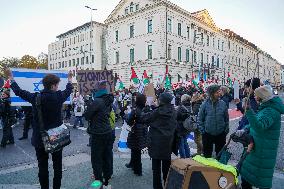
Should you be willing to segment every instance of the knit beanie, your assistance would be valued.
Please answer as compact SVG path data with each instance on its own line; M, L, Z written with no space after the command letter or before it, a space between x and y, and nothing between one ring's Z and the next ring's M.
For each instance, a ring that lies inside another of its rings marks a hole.
M263 102L264 102L268 101L274 97L273 92L271 88L271 86L267 85L263 85L265 86L258 87L257 90L256 88L254 92L257 97L261 98Z
M173 98L173 97L170 93L166 92L162 93L159 97L159 100L161 104L170 104Z

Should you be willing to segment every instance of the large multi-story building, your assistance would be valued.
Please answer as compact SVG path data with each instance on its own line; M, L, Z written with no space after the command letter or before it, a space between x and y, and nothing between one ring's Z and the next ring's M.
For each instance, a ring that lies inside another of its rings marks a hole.
M97 24L102 30L106 28L106 35L96 33L93 35L105 36L106 46L97 47L97 49L104 49L107 53L107 69L111 69L118 74L126 86L130 85L130 79L131 71L130 67L134 67L139 77L141 77L144 70L148 71L148 75L152 75L152 81L156 83L161 81L165 73L165 67L168 66L172 82L178 82L180 78L189 79L193 76L202 78L206 72L207 78L218 80L220 84L225 83L229 72L232 79L236 79L242 82L252 77L259 77L263 80L267 80L276 85L280 85L280 64L268 54L259 49L257 46L228 29L223 30L217 27L207 10L191 13L176 5L167 0L121 0L106 20L104 24ZM59 46L63 47L66 38L68 42L70 32L59 35ZM78 56L73 59L84 57L81 52L85 49L81 51L76 51ZM55 65L61 62L69 61L69 59L50 62ZM102 54L102 51L94 51L98 54ZM51 51L48 56L55 54ZM82 66L78 68L86 69ZM69 68L74 70L74 66ZM51 67L52 70L57 67Z
M106 53L105 48L105 37L106 27L104 24L92 21L94 22L89 22L57 36L57 41L53 43L48 46L48 68L52 70L65 70L72 71L75 76L78 69L90 69L101 70L105 68L107 63ZM73 82L76 82L75 78Z

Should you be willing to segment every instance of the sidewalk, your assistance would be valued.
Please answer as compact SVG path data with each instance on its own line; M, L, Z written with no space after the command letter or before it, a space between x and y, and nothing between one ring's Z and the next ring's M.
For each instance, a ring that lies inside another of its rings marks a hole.
M114 173L110 183L113 189L123 189L127 188L144 189L152 189L152 176L151 163L150 159L145 156L142 160L143 164L143 177L138 177L133 175L132 171L126 168L125 165L129 160L129 154L116 154L114 158ZM82 154L78 154L74 156L66 157L64 159L64 169L62 183L62 188L69 189L87 189L91 182L92 182L91 177L92 170L90 160L90 156L84 153ZM38 189L39 187L37 175L37 169L36 164L33 164L29 166L20 166L12 169L0 170L0 189ZM284 172L276 172L274 176L273 185L273 189L278 189L283 188L284 182ZM50 165L50 183L52 183L53 172L52 169L52 165Z

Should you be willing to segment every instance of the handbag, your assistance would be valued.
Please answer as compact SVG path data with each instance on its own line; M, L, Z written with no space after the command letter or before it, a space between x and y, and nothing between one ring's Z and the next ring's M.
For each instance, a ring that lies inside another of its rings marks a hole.
M70 134L70 130L65 126L67 125L63 124L58 127L50 129L46 131L44 128L43 119L42 120L41 101L41 96L39 93L36 97L36 104L38 116L40 132L44 147L45 151L48 153L52 153L60 150L71 143Z

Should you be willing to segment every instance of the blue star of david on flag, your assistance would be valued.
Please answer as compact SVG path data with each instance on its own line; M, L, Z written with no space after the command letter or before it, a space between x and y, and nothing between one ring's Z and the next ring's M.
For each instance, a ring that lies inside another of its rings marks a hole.
M41 90L39 88L42 83L42 79L41 81L37 83L33 83L34 87L35 87L34 90L34 91L39 92Z

